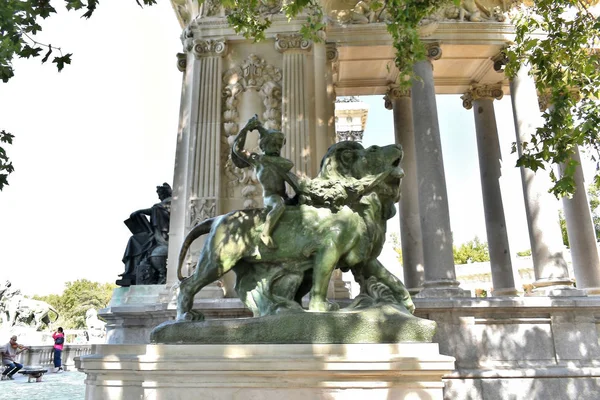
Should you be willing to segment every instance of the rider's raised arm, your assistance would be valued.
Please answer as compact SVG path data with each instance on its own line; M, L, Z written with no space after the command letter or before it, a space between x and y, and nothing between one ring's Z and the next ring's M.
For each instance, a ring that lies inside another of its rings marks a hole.
M242 129L236 137L233 144L232 149L232 160L238 168L245 168L254 165L254 159L253 154L249 152L244 148L248 131L251 130L248 125Z

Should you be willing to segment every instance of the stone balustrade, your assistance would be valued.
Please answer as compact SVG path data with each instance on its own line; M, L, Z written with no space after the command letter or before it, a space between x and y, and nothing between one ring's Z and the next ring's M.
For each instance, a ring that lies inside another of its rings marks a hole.
M30 346L29 350L25 351L19 355L18 362L26 366L32 365L48 367L53 367L53 345L41 345L39 346ZM68 344L64 346L62 357L62 364L64 369L69 369L74 367L74 358L92 353L92 344L82 344L72 345Z

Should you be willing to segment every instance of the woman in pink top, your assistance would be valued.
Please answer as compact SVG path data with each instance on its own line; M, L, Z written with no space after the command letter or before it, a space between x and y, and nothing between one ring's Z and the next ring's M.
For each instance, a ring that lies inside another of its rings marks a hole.
M55 372L59 373L63 371L61 363L61 356L65 339L62 327L59 327L57 331L52 336L55 342L54 347L54 362Z

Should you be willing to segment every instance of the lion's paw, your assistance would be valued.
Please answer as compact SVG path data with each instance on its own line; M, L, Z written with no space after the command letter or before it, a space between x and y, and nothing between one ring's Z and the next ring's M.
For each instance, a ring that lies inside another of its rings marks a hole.
M205 318L203 314L199 312L192 310L179 315L178 314L177 320L180 321L203 321Z

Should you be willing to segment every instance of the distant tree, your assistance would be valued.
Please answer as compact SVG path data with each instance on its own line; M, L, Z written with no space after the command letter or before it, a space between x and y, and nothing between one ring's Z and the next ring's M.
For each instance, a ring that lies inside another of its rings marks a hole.
M88 309L92 308L96 309L105 308L108 304L111 298L113 290L116 286L110 283L103 284L83 279L72 282L67 282L65 291L60 295L53 294L46 296L34 296L36 299L45 301L57 309L60 315L59 319L55 325L59 324L65 328L72 329L81 329L86 327L85 320L85 315Z
M476 262L485 262L490 260L488 246L487 242L481 242L477 236L472 240L464 243L457 248L456 246L453 246L453 250L454 260L455 264L464 264Z
M527 249L527 250L517 252L517 256L522 257L526 257L531 256L531 249Z

